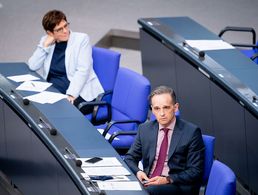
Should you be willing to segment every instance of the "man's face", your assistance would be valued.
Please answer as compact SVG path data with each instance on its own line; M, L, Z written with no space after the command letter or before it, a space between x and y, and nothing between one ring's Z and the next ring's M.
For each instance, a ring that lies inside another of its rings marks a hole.
M175 120L175 112L177 112L179 107L178 103L176 103L174 104L172 100L171 95L167 93L163 94L161 94L155 95L153 96L151 101L152 105L152 111L156 118L159 123L160 124L166 127L173 121Z
M67 21L63 20L57 25L56 25L54 29L53 28L53 32L49 32L48 30L48 34L49 33L54 37L55 41L60 42L64 41L68 41L70 33L69 27L69 23Z

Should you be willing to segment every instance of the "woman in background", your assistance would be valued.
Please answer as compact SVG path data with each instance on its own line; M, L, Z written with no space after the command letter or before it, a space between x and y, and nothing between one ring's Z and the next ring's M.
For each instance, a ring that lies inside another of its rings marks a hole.
M42 76L63 94L67 94L67 99L76 106L83 101L93 101L99 94L104 92L104 91L93 69L92 54L92 48L87 34L70 31L68 22L64 13L58 10L51 10L44 15L42 22L43 27L46 32L46 35L42 37L36 49L28 62L29 68L34 71L36 71L43 68ZM89 107L82 111L84 114L92 112L93 107Z

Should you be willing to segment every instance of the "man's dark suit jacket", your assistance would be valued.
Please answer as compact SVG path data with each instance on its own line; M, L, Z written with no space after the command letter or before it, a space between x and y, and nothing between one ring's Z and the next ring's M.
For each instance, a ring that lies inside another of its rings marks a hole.
M205 148L203 142L200 128L191 123L185 121L177 117L171 140L168 156L169 175L172 179L174 184L178 185L186 194L193 194L198 193L201 184L201 180L203 172L204 162L204 152ZM134 143L128 152L125 157L125 161L130 168L135 174L140 170L138 167L138 162L142 160L144 172L149 176L152 166L155 157L159 125L156 119L155 121L147 122L139 126L136 138Z

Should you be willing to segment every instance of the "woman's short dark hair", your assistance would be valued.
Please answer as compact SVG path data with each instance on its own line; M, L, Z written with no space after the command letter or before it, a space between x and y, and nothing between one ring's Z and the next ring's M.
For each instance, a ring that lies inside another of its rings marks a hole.
M175 91L171 88L166 86L160 86L156 88L151 92L151 94L149 96L149 102L151 106L152 104L152 99L154 95L169 94L171 95L172 101L173 104L177 103Z
M63 20L67 21L65 14L61 11L57 10L52 10L48 12L47 12L44 16L42 20L42 25L45 31L48 31L53 32L54 29L56 25L57 25Z

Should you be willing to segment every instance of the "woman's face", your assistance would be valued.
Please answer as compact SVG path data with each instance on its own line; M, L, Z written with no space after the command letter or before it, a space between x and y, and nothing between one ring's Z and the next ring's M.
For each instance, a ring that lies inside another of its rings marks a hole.
M63 20L57 25L56 25L54 29L53 28L53 32L48 32L51 33L54 38L57 42L68 41L70 33L69 27L69 23L67 21Z

